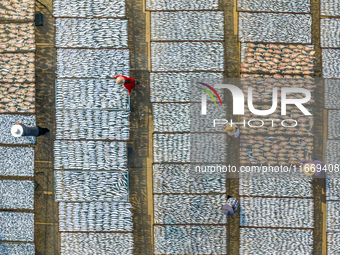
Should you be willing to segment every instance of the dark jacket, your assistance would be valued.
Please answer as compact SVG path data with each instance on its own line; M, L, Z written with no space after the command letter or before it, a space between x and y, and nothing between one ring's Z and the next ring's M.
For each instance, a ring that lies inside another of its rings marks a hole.
M28 127L22 124L19 125L21 125L23 129L23 133L22 136L35 136L35 137L39 135L39 128L37 126L33 127Z

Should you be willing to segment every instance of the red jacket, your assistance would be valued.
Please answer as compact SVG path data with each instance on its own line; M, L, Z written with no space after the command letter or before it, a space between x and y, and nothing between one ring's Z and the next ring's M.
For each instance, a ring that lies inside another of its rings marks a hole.
M124 86L127 90L128 88L129 95L134 87L135 89L135 80L134 78L130 78L120 75L116 76L119 77L125 78L124 79L125 81Z

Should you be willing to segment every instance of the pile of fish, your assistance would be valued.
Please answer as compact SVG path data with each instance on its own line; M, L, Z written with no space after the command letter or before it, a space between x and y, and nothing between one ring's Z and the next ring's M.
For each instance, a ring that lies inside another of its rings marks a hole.
M35 82L35 53L0 53L0 82L6 82L11 83L15 82L19 83L26 82Z
M151 45L151 59L152 71L224 71L224 47L223 42L153 42Z
M5 52L28 51L35 51L35 32L34 23L9 23L7 24L0 24L0 33L2 36L0 44L0 52Z
M132 222L131 203L94 202L90 203L69 203L59 202L59 231L77 231L90 232L107 231L105 232L114 231L132 231L133 227Z
M201 133L187 134L159 134L155 133L153 137L153 150L154 162L179 162L184 163L188 162L197 163L201 162L210 163L218 163L226 161L226 134L211 134L207 133L199 134Z
M26 112L35 113L35 84L23 83L5 83L0 85L0 113L9 112Z
M326 110L327 109L340 109L340 103L339 99L340 97L340 80L336 79L324 79L324 90L325 96L324 101Z
M314 46L310 45L287 45L283 44L243 43L241 45L241 72L249 73L271 73L280 74L278 73L287 74L303 74L308 75L314 73ZM276 78L282 78L278 75L273 77Z
M35 27L33 22L25 23L8 23L0 24L0 82L0 128L0 143L5 144L34 144L36 140L35 137L25 137L15 138L11 133L12 126L18 122L27 126L32 127L36 125L36 117L24 115L5 115L1 113L18 113L22 112L33 113L35 112L35 36ZM35 254L35 247L34 243L11 243L7 241L24 242L34 242L34 213L5 212L8 210L34 210L34 181L22 180L0 180L0 208L5 211L0 213L0 241L5 241L5 243L0 243L0 254L27 255L31 255ZM0 147L0 176L24 176L26 177L34 175L34 148L28 147ZM33 21L35 13L35 1L27 0L6 0L0 2L0 20L15 20L21 22L25 20ZM15 52L33 52L31 53L13 53Z
M54 169L68 169L91 170L127 170L127 146L126 142L82 141L76 141L56 140L54 144Z
M2 211L0 213L0 241L15 241L30 242L34 241L34 213L6 212Z
M9 254L14 255L35 255L35 247L34 243L16 243L6 242L2 242L0 245L0 254L4 254L5 255Z
M33 0L4 0L0 1L0 20L31 20L33 21L35 17L35 1Z
M153 134L153 152L154 162L190 162L190 134Z
M321 15L326 16L340 16L340 4L338 0L322 0L320 3Z
M178 226L168 225L166 226L154 226L154 254L227 254L227 227L222 225L180 225ZM208 211L204 214L207 215Z
M265 103L272 104L273 88L277 88L277 100L279 104L281 101L281 87L294 88L303 88L309 90L311 94L311 99L305 104L311 104L315 103L314 98L314 90L316 86L314 79L305 78L302 76L296 76L299 78L285 78L279 74L271 75L278 78L271 77L243 77L240 83L246 99L248 98L248 88L251 87L252 89L252 103ZM304 95L301 93L287 93L287 99L297 99L304 98ZM242 74L252 76L251 74Z
M340 233L328 232L327 235L327 254L330 255L337 255L339 251L340 243Z
M55 171L55 185L56 195L55 199L59 204L59 232L61 232L60 245L60 251L62 255L107 254L115 254L120 255L133 254L133 235L127 232L133 231L131 204L127 203L129 199L129 181L127 163L127 143L118 140L129 140L129 121L130 99L124 86L117 85L112 75L120 75L129 76L130 68L130 56L128 48L128 21L125 17L126 7L126 0L55 0L53 4L53 15L56 19L56 44L57 50L56 93L56 140L54 146L54 168L64 171ZM121 233L83 233L86 232L117 232ZM69 232L84 232L82 233L62 233Z
M133 237L132 233L60 233L61 245L61 255L83 255L87 254L96 255L104 254L127 255L133 255Z
M310 107L306 107L312 115L308 116L304 115L298 108L292 105L288 105L286 108L287 115L281 116L281 107L277 107L275 112L264 117L258 117L258 115L253 114L246 108L244 116L246 118L241 118L241 123L245 119L246 127L239 125L240 130L241 134L257 134L272 135L276 134L283 135L314 136L313 131L314 121L313 116L313 112L314 108ZM254 105L254 108L258 110L266 110L271 109L272 105ZM249 127L247 122L251 125L257 127ZM284 125L280 124L285 120L287 120L282 124ZM255 120L250 122L250 119ZM284 127L283 125L287 126L289 127Z
M115 74L129 76L129 50L98 49L57 49L57 78L106 78L107 75L111 76Z
M297 254L313 254L313 230L289 229L281 229L259 228L240 228L240 245L239 254Z
M327 169L330 169L331 165L335 168L336 164L339 168L340 160L340 141L338 140L326 140L325 153L325 162L328 166L329 165Z
M155 103L152 104L153 108L153 122L154 132L190 132L190 107L189 109L190 104L186 103Z
M128 36L127 32L128 20L114 19L95 19L63 18L56 18L56 38L55 47L70 47L99 48L128 48Z
M83 1L75 0L54 0L53 3L53 17L81 17L85 18L86 17L90 18L97 17L125 17L125 13L126 7L125 0L81 0Z
M340 47L340 23L339 19L320 19L320 23L321 33L320 31L321 39L321 47Z
M240 10L245 11L254 11L275 12L304 12L309 13L310 11L310 1L308 0L283 0L279 1L265 0L240 0L238 1L237 2L237 6Z
M340 200L340 178L337 178L334 177L330 178L326 178L326 200ZM331 166L327 165L327 169L331 169ZM329 173L328 174L329 176Z
M190 162L193 163L222 163L222 162L226 163L227 157L226 145L227 141L227 133L191 133L190 136Z
M0 147L0 176L27 176L34 177L34 148L30 147Z
M214 10L218 9L219 5L218 4L218 0L202 0L198 1L184 0L147 0L146 3L146 10Z
M340 110L328 110L328 139L340 139L339 121L340 119Z
M240 76L242 78L271 78L275 77L277 78L294 79L299 79L303 78L310 79L314 77L310 75L292 75L274 74L261 74L259 73L255 74L251 74L241 73Z
M72 139L99 140L103 139L112 140L129 140L129 111L113 111L91 110L56 110L56 139Z
M201 102L201 96L202 92L192 84L195 80L207 83L209 85L216 80L220 82L222 81L223 73L194 72L196 73L150 73L150 101L153 102L190 102L188 101ZM223 94L221 89L216 89L220 96L223 101ZM211 101L209 96L206 101Z
M259 136L247 135L240 137L240 164L243 165L261 164L280 165L299 164L300 160L306 159L313 156L313 138L299 137L271 136Z
M245 178L243 177L239 179L239 194L245 196L250 196L248 195L257 196L269 196L292 197L313 197L312 186L312 179L302 178L299 177L295 178L265 178L258 174L258 177Z
M56 195L55 200L59 202L89 202L98 201L105 202L103 201L114 202L127 202L129 194L128 191L128 172L119 172L79 171L55 171L55 187Z
M218 224L227 223L227 219L222 210L222 205L226 204L226 195L195 195L184 194L180 195L154 195L153 199L154 203L154 223L161 224Z
M326 223L327 228L327 232L336 231L340 231L340 201L327 201L327 214L326 212L327 218L327 225Z
M339 69L340 63L340 49L323 49L322 52L322 66L323 78L340 78L340 67Z
M56 108L59 109L63 108L66 109L101 109L124 110L129 110L129 97L127 91L124 86L116 85L115 80L105 79L57 79L56 84L57 95L56 96Z
M200 11L185 11L181 12L151 12L151 40L157 40L155 41L164 40L169 41L176 40L180 41L191 40L224 40L224 13L220 12L208 11L204 12Z
M312 16L309 14L299 14L265 13L253 13L239 12L239 38L241 42L266 42L289 43L311 43L311 38Z
M240 197L240 226L269 227L280 227L303 228L314 228L314 199L282 198L271 198L249 197Z
M12 136L11 131L12 126L16 124L16 122L18 122L27 126L31 127L36 126L36 116L32 115L28 116L24 115L6 115L0 114L0 143L7 144L31 144L35 143L35 137L21 137L15 138L17 137Z
M220 172L214 172L212 175L210 172L210 168L204 168L208 165L202 165L197 171L196 165L182 164L163 164L165 165L157 164L153 164L153 192L156 193L226 193L226 173Z
M4 180L0 180L0 209L29 209L34 210L34 181L26 181Z
M225 132L221 125L214 127L213 122L214 119L226 119L227 110L225 105L216 107L215 105L211 103L207 104L207 112L209 112L209 115L201 115L201 103L153 103L153 121L154 132Z
M214 128L214 119L227 119L227 107L225 103L223 103L222 107L220 104L216 105L212 103L207 103L207 115L203 115L201 114L201 110L202 104L200 103L190 103L190 132L225 132L225 130L222 125L220 125L216 124Z

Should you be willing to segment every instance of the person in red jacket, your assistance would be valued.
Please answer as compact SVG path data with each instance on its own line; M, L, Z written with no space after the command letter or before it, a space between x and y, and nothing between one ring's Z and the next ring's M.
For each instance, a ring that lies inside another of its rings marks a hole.
M116 78L116 83L119 85L124 85L124 86L128 91L128 95L130 95L133 88L134 89L136 85L136 82L138 86L139 84L140 83L133 78L130 78L125 76L119 75L115 75L112 77Z

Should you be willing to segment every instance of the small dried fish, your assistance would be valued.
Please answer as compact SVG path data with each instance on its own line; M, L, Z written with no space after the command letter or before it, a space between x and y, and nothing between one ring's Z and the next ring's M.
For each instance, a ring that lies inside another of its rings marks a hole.
M56 140L54 144L54 149L55 169L101 170L120 170L124 171L127 170L127 146L126 142L114 142L92 141L74 141Z
M255 13L239 12L239 37L242 42L248 41L253 42L267 42L290 43L311 43L311 28L312 18L310 14L293 14L259 13Z
M81 19L77 18L73 19L69 18L56 18L56 38L55 47L67 47L74 48L72 47L89 48L128 48L128 20L112 19Z
M323 77L325 78L340 78L340 50L338 49L323 49L322 52L322 57Z
M202 0L198 1L184 0L147 0L146 3L146 10L162 10L166 11L171 10L217 10L219 6L218 4L218 0Z
M326 16L340 16L339 0L322 0L320 3L320 7L321 15Z
M35 92L29 92L24 88L27 86L34 86L30 88L34 89L35 83L29 84L23 84L17 83L13 84L9 83L0 84L1 95L0 100L0 108L4 110L1 112L35 112ZM21 105L22 102L26 106Z
M251 0L253 1L245 0L241 0L237 2L238 9L239 8L243 11L249 11L282 12L304 12L309 13L310 11L310 2L307 0L288 0L278 1L274 2L270 0Z
M169 41L176 40L180 41L191 40L224 40L224 17L222 12L207 11L207 12L184 11L182 12L151 12L151 40L165 40Z
M336 254L338 252L339 248L338 248L340 244L340 233L336 232L327 232L327 254Z
M30 147L0 147L0 176L25 176L34 177L34 148Z
M129 50L124 50L104 49L100 50L98 49L94 50L88 49L57 49L57 78L106 78L107 75L111 76L114 74L129 76Z
M0 248L0 253L2 254L6 254L25 255L34 255L35 253L35 244L33 243L22 243L6 242L2 242Z
M302 153L304 156L308 154L313 155L313 138L297 137L290 137L284 136L272 137L275 139L268 139L271 138L267 136L255 135L245 135L240 137L240 151L247 151L248 156L243 157L240 161L241 165L259 164L261 156L265 158L263 164L277 165L281 165L298 164L300 160L306 159L302 158L297 159L296 155ZM247 141L251 141L257 138L257 144L250 143ZM284 161L280 161L277 159L281 157L286 159ZM269 160L268 157L273 157L273 160ZM260 147L256 149L256 145L260 145ZM292 141L297 139L298 139L296 143ZM255 150L257 151L255 154Z
M59 231L68 231L98 232L102 231L111 232L124 231L128 232L133 231L131 207L131 203L102 202L93 202L71 203L59 202Z
M327 232L338 232L340 229L340 222L339 218L340 206L340 201L328 201L326 202L327 210L327 214L326 212L327 220Z
M249 197L240 197L240 208L243 208L240 212L240 226L275 227L307 228L314 228L314 203L313 199L284 198L271 198ZM255 207L259 210L254 210Z
M117 172L85 171L55 171L56 201L61 202L90 202L94 201L103 202L107 201L110 202L128 202L129 193L128 192L128 172Z
M198 195L183 194L179 195L153 195L154 207L154 222L158 224L218 224L227 223L227 217L223 214L222 207L226 202L226 195ZM210 213L204 217L202 217L208 210Z
M113 2L110 0L84 0L80 2L76 0L57 0L53 2L53 13L54 17L84 17L82 18L89 17L121 17L121 18L125 17L126 4L125 0L117 0Z
M35 58L35 53L0 53L0 81L3 82L11 83L15 82L19 83L26 82L35 82L35 68L34 64Z
M271 254L280 253L284 254L288 251L297 251L303 254L313 254L313 230L293 229L281 229L259 228L240 228L240 254Z
M1 1L0 2L0 20L29 20L33 21L35 16L35 2L34 0L14 1L3 0Z
M151 55L152 71L224 71L224 47L222 42L153 42L151 44Z
M30 51L35 51L35 39L34 41L35 36L34 23L31 23L17 23L3 24L0 29L1 36L0 49L0 53L7 52Z
M81 255L88 254L99 255L99 253L111 254L120 255L133 255L133 233L61 233L60 236L61 247L60 245L61 255L70 255L68 254Z
M5 180L0 180L0 209L27 209L34 210L34 181L25 181Z
M201 94L196 87L192 87L191 83L195 81L200 81L209 84L212 80L221 82L224 74L218 73L198 72L192 73L188 73L150 73L150 98L151 102L190 102L188 101L196 102L200 102L201 98ZM216 90L220 95L223 101L223 94L221 88ZM210 98L208 98L208 103Z
M278 44L269 44L247 43L241 43L241 65L242 67L241 72L245 72L258 73L256 72L264 73L279 74L277 73L290 74L298 74L305 75L312 74L314 71L313 66L314 68L313 62L315 50L313 52L314 46L310 45L311 46L298 45L299 47L294 48L294 52L290 49L292 45ZM248 55L249 50L257 51L259 49L263 50L260 52L256 52L260 55L254 57ZM280 78L279 76L275 75L274 74L274 78ZM260 56L267 56L264 59ZM272 50L276 47L275 51ZM264 68L260 66L266 66Z
M33 242L34 240L34 213L9 212L0 212L0 230L1 240L8 241L12 241Z
M226 254L227 252L226 242L227 236L227 227L222 225L217 226L211 225L166 225L164 226L154 226L154 234L155 238L154 249L155 254Z

